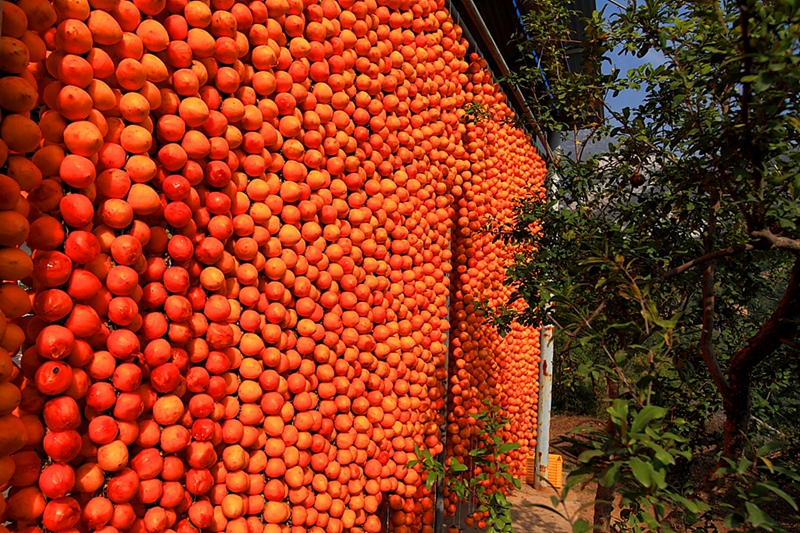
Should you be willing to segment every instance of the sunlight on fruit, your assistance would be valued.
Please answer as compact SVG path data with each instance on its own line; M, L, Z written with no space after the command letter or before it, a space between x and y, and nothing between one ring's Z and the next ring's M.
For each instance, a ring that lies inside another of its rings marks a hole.
M526 133L512 124L513 115L482 60L472 54L441 0L210 0L21 0L4 2L0 68L0 274L0 482L7 495L0 503L7 530L29 533L45 531L282 533L362 531L433 532L435 494L426 490L421 466L408 467L417 447L468 462L468 450L480 445L473 417L488 399L510 420L500 436L523 446L504 459L520 477L535 443L539 334L516 324L504 339L475 312L478 301L501 306L512 290L502 282L513 252L484 229L510 221L516 198L541 195L545 169ZM466 105L481 105L488 118L469 120ZM506 490L505 480L490 478L492 488ZM455 510L455 495L447 494L447 511Z

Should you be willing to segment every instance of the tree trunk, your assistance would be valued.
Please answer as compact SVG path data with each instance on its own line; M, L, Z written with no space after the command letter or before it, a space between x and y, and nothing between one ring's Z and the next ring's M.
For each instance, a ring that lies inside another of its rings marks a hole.
M750 373L746 371L737 376L730 376L729 382L730 388L729 393L723 397L723 405L726 417L723 428L723 457L736 461L740 458L744 451L751 417L750 386Z
M609 487L604 487L598 483L595 497L596 501L594 508L594 525L597 531L608 533L611 529L611 514L613 510L613 502L615 493L615 489L613 485Z
M762 326L757 334L732 357L728 371L727 390L721 390L726 418L724 426L723 449L723 457L736 461L740 458L744 450L751 416L751 403L750 398L752 373L756 366L775 352L785 340L794 340L798 334L798 322L800 318L800 256L795 261L787 286L778 305L770 317Z
M598 483L595 498L593 523L597 531L604 533L608 533L611 529L611 516L613 509L613 503L615 495L615 488L613 484L608 487L604 487ZM618 395L618 386L610 377L606 377L606 395L611 400L615 399ZM614 426L609 414L606 421L606 430L609 434L614 431Z

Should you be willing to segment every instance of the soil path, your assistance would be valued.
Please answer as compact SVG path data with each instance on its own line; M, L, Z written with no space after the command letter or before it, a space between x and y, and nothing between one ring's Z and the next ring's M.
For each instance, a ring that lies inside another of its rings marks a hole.
M531 486L524 484L521 489L508 498L514 505L512 512L514 533L571 533L572 529L570 524L556 513L536 506L539 505L552 507L551 497L556 495L556 491L552 488L537 490ZM551 446L562 436L570 434L574 428L585 426L599 427L603 423L596 418L569 416L554 416L551 422L550 435ZM569 513L574 516L582 506L594 501L596 485L590 485L569 491L566 506ZM591 521L592 509L588 508L580 512L580 517ZM572 466L565 458L563 475L564 481ZM558 452L551 448L551 453ZM560 508L560 512L564 513L564 509Z
M572 533L572 529L569 523L555 513L535 506L539 505L552 506L550 497L556 493L551 489L539 491L528 485L523 485L522 489L509 497L509 501L515 506L512 511L513 529L514 533L538 533L542 532L559 533ZM581 504L576 497L571 495L567 502L567 506L571 513L575 513Z

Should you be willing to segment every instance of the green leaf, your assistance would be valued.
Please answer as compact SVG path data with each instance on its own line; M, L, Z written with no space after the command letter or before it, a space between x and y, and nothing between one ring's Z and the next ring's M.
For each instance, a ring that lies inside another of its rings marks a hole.
M792 127L799 132L800 132L800 119L797 118L799 117L789 115L785 117L789 122Z
M632 321L630 322L609 325L606 329L607 332L612 333L637 333L641 331L641 329L637 323Z
M743 523L742 519L734 513L730 513L723 519L723 524L726 528L733 529L740 527Z
M586 533L598 529L597 527L590 525L588 521L584 519L579 519L573 523L572 527L573 533Z
M795 500L788 494L781 489L773 482L762 482L757 484L755 486L772 492L776 495L781 498L785 501L796 511L800 510Z
M695 501L676 494L671 496L675 501L683 505L690 513L697 514L700 510L699 506Z
M630 429L632 433L640 433L652 420L663 418L668 412L666 408L649 405L645 407L635 415Z
M605 453L601 450L587 450L579 454L578 461L582 463L588 463L591 459L605 455Z
M645 306L645 310L642 311L642 316L651 323L666 329L670 329L674 328L678 317L668 320L662 318L657 308L655 301L651 300L647 300Z
M761 446L756 452L756 456L763 457L778 449L786 447L788 443L784 441L774 441Z
M450 488L456 493L459 500L463 501L469 492L469 488L465 484L461 483L457 483Z
M666 469L657 470L653 469L652 475L653 485L659 489L663 490L667 488L666 475L667 473Z
M514 442L508 442L510 443L505 443L500 446L496 451L500 454L506 454L509 452L520 448L521 444Z
M653 483L653 470L652 465L635 457L629 460L629 464L633 473L635 478L646 488L650 488Z
M770 88L773 84L775 80L775 74L770 71L761 71L758 75L753 86L756 91L761 92L765 91Z
M742 458L736 466L736 471L739 475L743 474L753 466L753 462L746 458Z
M468 467L464 464L459 461L455 456L451 458L450 470L457 473L467 471Z
M800 483L800 473L797 472L791 469L786 468L779 466L775 466L774 470L784 476L785 476L794 481Z
M749 502L745 502L745 507L747 511L747 521L755 527L762 527L770 531L773 529L770 527L776 524L772 518L753 503L748 501Z
M616 481L617 476L621 465L619 462L614 462L603 472L598 481L604 487L609 487L613 485Z
M607 411L615 420L619 421L626 420L628 415L628 404L625 400L615 399L611 407L608 408Z

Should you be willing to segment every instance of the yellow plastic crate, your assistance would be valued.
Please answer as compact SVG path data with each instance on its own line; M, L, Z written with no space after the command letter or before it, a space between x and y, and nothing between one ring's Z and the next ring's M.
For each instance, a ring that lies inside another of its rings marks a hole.
M547 478L550 485L558 489L562 488L563 484L563 460L562 456L555 454L549 454L548 459ZM526 484L534 485L536 481L535 462L535 456L528 456L526 466Z
M548 475L548 480L555 488L560 489L563 485L563 478L562 474L563 468L563 460L562 456L555 454L549 454Z
M526 464L526 483L530 485L534 485L536 480L535 465L535 456L528 456Z

